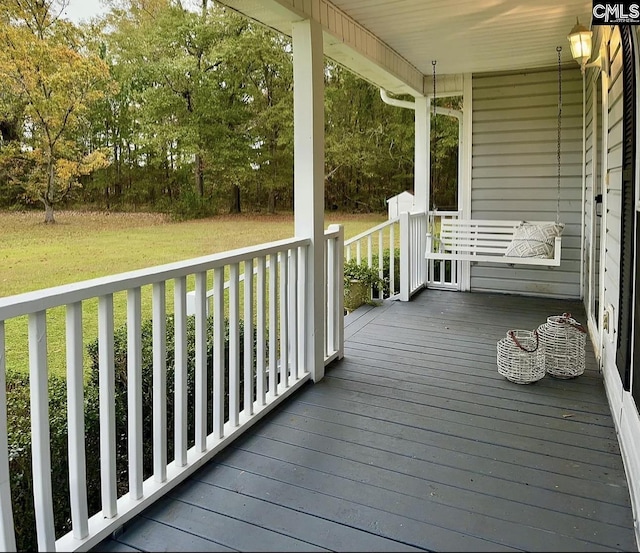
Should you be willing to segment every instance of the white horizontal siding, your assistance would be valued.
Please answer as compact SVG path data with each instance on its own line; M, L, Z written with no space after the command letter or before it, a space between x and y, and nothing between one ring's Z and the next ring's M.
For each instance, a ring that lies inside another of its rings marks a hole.
M551 143L555 149L555 142L557 134L555 126L545 129L529 130L531 131L525 135L518 130L512 132L506 131L499 131L495 129L489 129L485 132L474 137L474 148L486 145L493 147L498 144L505 146L514 145ZM581 140L582 136L582 128L573 128L567 129L563 127L563 138L568 141Z
M607 174L608 184L603 192L605 196L606 206L605 250L602 255L605 266L604 285L604 306L614 305L614 315L612 323L616 337L618 333L618 309L619 301L621 200L622 180L622 142L623 138L622 121L622 53L620 47L620 32L614 27L609 44L610 68L606 106L608 117L607 129L602 130L607 133ZM609 397L618 397L621 390L621 383L617 375L616 362L616 339L612 341L605 339L603 343L603 363L606 371L610 376L608 380L610 389L613 382L616 382L617 393L609 389Z
M522 73L474 75L473 82L472 217L479 219L555 220L558 202L556 141L557 136L558 94L557 67ZM563 233L562 262L559 268L491 265L474 264L471 270L471 290L494 290L525 294L578 297L580 293L580 251L582 210L581 199L582 164L582 78L577 65L563 67L562 144L562 157L560 191L560 220L566 225Z
M598 78L598 70L591 69L586 73L585 82L585 203L583 207L584 212L585 258L584 277L584 301L586 313L592 315L592 323L596 325L597 315L592 310L595 306L594 299L598 299L599 278L597 261L599 256L599 240L594 226L596 222L594 199L597 175L594 175L594 168L599 169L601 161L598 157L600 151L598 145L602 139L594 121L594 87L602 85Z

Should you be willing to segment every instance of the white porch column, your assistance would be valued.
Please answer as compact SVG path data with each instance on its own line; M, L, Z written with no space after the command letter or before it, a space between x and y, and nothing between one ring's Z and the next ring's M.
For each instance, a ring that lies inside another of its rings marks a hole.
M296 238L311 238L307 267L306 284L305 357L306 367L315 383L324 377L324 315L323 300L324 251L324 83L323 38L320 23L310 20L293 23L292 33L293 43L294 110L294 205Z
M428 214L430 207L430 179L431 167L430 144L430 134L431 122L430 117L432 101L430 97L416 97L415 102L415 110L414 183L414 209L421 212L425 213L425 232L428 232ZM420 268L418 275L422 275L423 285L425 285L428 278L427 263L425 256L426 235L419 238L416 250L413 254L417 257L416 262Z
M430 208L429 204L430 188L430 167L431 163L430 156L430 109L431 101L430 97L417 97L415 100L415 142L414 163L415 167L414 172L414 204L417 211L427 212Z

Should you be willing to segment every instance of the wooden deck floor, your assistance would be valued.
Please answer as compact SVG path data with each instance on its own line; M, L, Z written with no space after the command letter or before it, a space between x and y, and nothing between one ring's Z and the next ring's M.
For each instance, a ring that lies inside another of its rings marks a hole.
M613 424L591 346L588 342L585 375L567 381L547 376L533 385L512 384L496 372L496 343L511 328L534 329L549 316L568 312L584 323L585 313L579 302L484 294L470 294L425 290L409 303L391 302L351 314L347 324L346 358L329 366L325 379L316 385L311 383L172 492L125 527L124 531L96 549L103 551L318 551L500 551L637 551L628 489Z

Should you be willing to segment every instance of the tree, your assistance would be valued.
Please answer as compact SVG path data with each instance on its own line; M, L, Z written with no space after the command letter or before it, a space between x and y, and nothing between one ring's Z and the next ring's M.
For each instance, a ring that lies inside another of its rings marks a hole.
M457 210L458 182L458 167L459 131L458 120L449 116L431 114L431 192L430 205L434 208ZM444 107L459 111L462 109L462 96L438 98L435 104L440 107Z
M238 71L233 56L234 45L249 24L246 20L206 0L200 2L198 10L188 9L178 0L127 0L112 4L109 20L114 31L108 36L109 52L117 61L119 75L137 85L125 85L133 91L132 101L137 107L136 120L140 126L137 145L149 153L150 159L145 162L145 167L164 167L167 183L173 176L191 173L190 186L180 186L179 194L172 193L172 200L178 197L190 215L209 213L214 209L216 195L238 184L249 166L250 142L247 132L250 111L242 79L245 70Z
M379 96L379 89L338 65L328 63L326 70L325 117L326 121L326 202L329 209L341 209L361 211L380 211L385 209L385 198L413 187L413 151L414 115L411 110L400 109L384 104Z
M264 28L253 26L240 38L234 58L237 64L245 68L245 79L247 83L247 93L251 98L252 117L249 131L251 135L254 173L255 181L267 194L267 207L269 212L275 212L277 200L286 198L289 206L292 202L293 176L293 68L291 42L287 37Z
M0 22L0 87L2 96L15 98L24 105L23 122L24 134L21 155L26 162L21 165L28 170L28 178L22 182L25 197L43 203L45 210L45 223L55 223L54 206L66 198L71 191L79 185L78 177L108 164L107 153L101 150L91 152L79 147L73 136L85 117L90 106L103 96L105 89L110 85L108 68L98 57L81 52L80 31L72 24L58 17L66 3L55 0L6 0L9 8L8 13Z

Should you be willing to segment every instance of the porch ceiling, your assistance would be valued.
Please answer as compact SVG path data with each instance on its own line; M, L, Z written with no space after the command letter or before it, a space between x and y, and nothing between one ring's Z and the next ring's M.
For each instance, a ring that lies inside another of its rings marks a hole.
M562 46L562 61L571 61L571 56L567 36L578 16L582 25L589 26L591 18L591 2L586 0L456 0L445 2L441 0L332 0L335 5L361 24L427 76L432 73L432 60L437 60L437 73L442 74L512 70L553 65L557 60L556 46Z
M397 93L429 94L432 60L437 60L437 75L517 70L555 65L557 59L556 46L562 46L562 62L570 62L571 58L567 36L578 16L584 26L589 26L591 18L591 2L586 0L433 0L220 0L223 4L290 36L293 22L309 17L321 22L325 33L325 54L375 84Z

